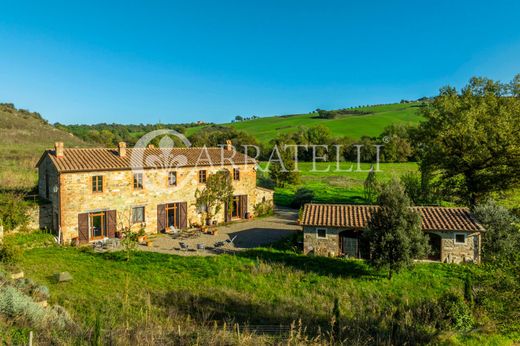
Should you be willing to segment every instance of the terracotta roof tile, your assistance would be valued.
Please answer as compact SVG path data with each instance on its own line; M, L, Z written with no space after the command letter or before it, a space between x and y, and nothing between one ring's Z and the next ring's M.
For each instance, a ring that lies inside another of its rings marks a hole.
M230 165L229 159L235 164L256 164L255 160L239 152L229 151L219 147L203 148L197 148L128 148L124 157L119 156L117 149L101 148L65 148L63 157L57 158L54 150L47 150L42 157L49 156L59 172L71 172L92 171L137 169L141 168L145 169L179 167L208 166L209 165L220 166L221 164Z
M368 205L317 204L311 203L305 205L302 217L301 224L311 226L324 226L335 227L356 228L360 229L365 228L373 212L379 208L378 206ZM454 207L456 208L442 207L421 206L412 208L420 213L421 217L422 229L426 231L480 231L484 229L473 217L468 208Z

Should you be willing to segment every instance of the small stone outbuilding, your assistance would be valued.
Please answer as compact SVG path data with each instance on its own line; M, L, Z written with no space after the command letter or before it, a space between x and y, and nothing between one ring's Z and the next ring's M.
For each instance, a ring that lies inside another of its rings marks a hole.
M368 244L363 239L362 234L375 210L380 207L371 205L311 204L304 205L301 223L304 235L304 253L329 256L343 256L355 258L366 258L368 253ZM436 261L453 263L470 262L480 262L481 238L481 233L485 230L475 219L467 208L460 208L424 206L411 207L421 215L421 228L428 234L431 251L428 259Z

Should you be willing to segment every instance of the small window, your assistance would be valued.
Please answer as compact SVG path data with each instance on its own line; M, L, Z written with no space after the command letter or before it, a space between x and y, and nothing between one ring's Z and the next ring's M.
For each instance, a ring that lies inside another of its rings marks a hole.
M199 173L199 183L205 183L207 178L207 171L205 170L200 170Z
M168 173L168 182L169 186L176 186L177 184L177 172L173 171Z
M466 242L466 234L462 233L458 233L456 234L455 235L455 244L465 244Z
M143 207L135 207L133 208L132 209L132 223L141 223L145 222L145 208Z
M133 183L134 189L143 189L143 173L135 173L133 177Z
M240 180L240 170L238 168L234 168L233 171L233 179L237 181Z
M315 230L317 231L317 238L327 238L327 233L326 229L319 229Z
M95 192L103 192L103 176L93 176L92 179L92 191Z

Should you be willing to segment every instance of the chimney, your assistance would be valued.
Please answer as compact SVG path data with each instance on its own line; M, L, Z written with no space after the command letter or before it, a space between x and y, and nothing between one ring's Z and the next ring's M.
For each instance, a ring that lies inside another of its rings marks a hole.
M152 149L156 147L155 146L154 144L148 144L147 147L148 148Z
M57 158L63 158L64 156L64 143L62 142L55 142L55 154Z
M226 149L227 151L231 151L233 148L232 141L230 140L226 140Z
M126 155L126 143L124 142L119 142L118 145L118 152L120 157L125 157Z

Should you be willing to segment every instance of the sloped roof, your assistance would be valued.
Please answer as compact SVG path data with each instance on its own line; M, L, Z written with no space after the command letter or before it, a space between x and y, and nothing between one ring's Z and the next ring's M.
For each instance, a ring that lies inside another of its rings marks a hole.
M361 229L365 228L372 215L379 207L372 205L354 205L332 204L317 204L311 203L305 205L301 222L305 226L318 226L339 227ZM421 206L412 208L421 214L421 226L424 231L482 231L483 227L473 218L468 208L454 207L456 208L446 207Z
M205 148L197 147L191 148L127 148L125 157L119 156L117 149L103 148L65 148L63 157L56 157L55 150L48 150L44 153L37 165L38 167L44 157L48 156L51 160L59 172L78 172L95 171L141 169L153 169L183 167L231 165L230 160L235 164L256 164L255 160L241 153L228 150L218 147Z

